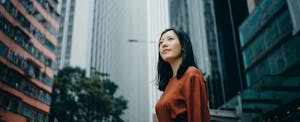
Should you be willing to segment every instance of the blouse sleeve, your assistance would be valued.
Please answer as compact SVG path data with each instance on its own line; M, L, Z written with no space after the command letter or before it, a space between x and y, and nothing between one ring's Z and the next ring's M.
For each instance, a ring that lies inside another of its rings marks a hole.
M208 106L208 101L205 82L203 76L196 75L196 76L191 77L190 81L187 82L185 91L186 95L187 112L188 116L188 122L209 122L210 120L210 118Z

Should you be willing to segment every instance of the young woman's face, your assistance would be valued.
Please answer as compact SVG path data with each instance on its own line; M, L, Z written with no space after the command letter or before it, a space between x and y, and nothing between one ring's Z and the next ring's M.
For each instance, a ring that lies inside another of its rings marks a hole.
M181 48L182 48L179 40L175 32L171 30L166 32L161 36L160 40L159 44L160 43L159 47L160 55L164 61L169 62L169 63L173 61L179 59L177 58L181 58Z

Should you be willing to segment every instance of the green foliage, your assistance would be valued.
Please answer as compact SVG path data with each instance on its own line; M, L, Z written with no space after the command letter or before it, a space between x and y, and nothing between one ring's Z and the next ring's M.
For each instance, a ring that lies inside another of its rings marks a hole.
M58 120L60 122L99 122L106 121L117 122L124 122L120 117L125 109L127 109L127 101L121 96L116 98L114 95L118 87L118 86L106 77L110 76L106 73L93 73L90 78L85 77L85 71L79 68L66 67L58 72L57 76L55 78L53 88L51 108L50 117L50 121Z

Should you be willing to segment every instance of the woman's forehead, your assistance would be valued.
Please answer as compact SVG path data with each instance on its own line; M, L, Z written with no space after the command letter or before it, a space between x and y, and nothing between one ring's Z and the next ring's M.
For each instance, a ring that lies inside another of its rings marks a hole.
M161 38L164 38L176 36L175 32L172 30L165 32L162 36Z

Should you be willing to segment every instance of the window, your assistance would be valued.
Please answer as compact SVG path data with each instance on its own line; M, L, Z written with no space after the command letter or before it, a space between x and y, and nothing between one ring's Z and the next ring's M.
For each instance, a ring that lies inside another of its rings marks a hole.
M26 48L27 47L26 44L28 44L29 40L29 38L21 29L17 28L16 27L14 35L14 39L21 47Z
M44 64L50 68L54 68L52 66L52 62L53 62L51 58L44 56Z
M1 0L1 3L6 10L12 15L10 16L15 16L16 9L12 4L10 1L11 0Z
M12 29L12 27L11 22L10 24L0 12L0 27L3 32L8 36L11 37Z
M18 11L16 18L17 21L23 26L25 27L23 28L26 28L29 32L30 26L30 22L19 12Z
M19 89L20 89L21 85L21 82L23 78L19 73L11 69L9 69L5 80L4 80L6 84L14 88Z
M41 15L37 10L34 15L35 18L42 24L46 22L47 22L43 16L42 17L42 13Z
M16 99L11 99L11 104L10 111L15 112L17 112L18 106L19 101Z
M1 48L0 52L0 56L5 57L7 57L8 49L8 47L4 44L1 42L0 43L0 50Z
M42 73L41 77L42 76L40 79L42 82L51 87L52 87L53 83L53 81L46 73Z
M20 1L27 10L29 14L33 13L34 9L33 4L31 1L27 0L20 0Z
M70 12L74 12L75 10L75 6L71 6L70 11Z
M55 52L56 48L54 44L51 43L53 42L51 42L47 39L45 39L45 43L44 41L45 46L53 52Z
M23 57L19 54L11 50L8 58L11 62L23 69L25 69L25 62Z
M2 107L5 109L7 109L8 108L10 103L9 102L9 97L6 95L5 95L2 97L1 106Z
M43 42L44 38L43 34L34 26L32 26L31 32L35 37L38 41Z

